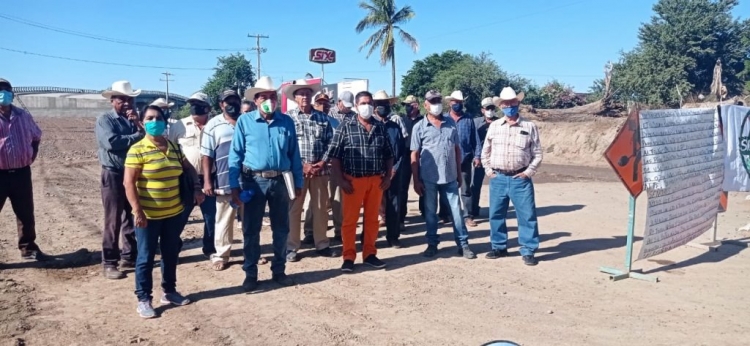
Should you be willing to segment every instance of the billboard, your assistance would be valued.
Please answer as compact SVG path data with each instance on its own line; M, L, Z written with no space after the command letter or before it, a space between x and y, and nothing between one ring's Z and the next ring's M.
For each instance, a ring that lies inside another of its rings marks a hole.
M343 91L348 91L355 95L359 92L369 90L369 79L352 79L350 80L346 80L338 83L338 93L345 92ZM338 101L338 94L335 95L335 100Z
M314 63L325 64L336 63L336 52L333 50L325 48L314 48L309 51L309 60Z
M365 79L353 79L343 81L336 84L328 84L322 85L324 91L328 93L331 98L333 105L338 101L338 95L344 91L348 91L355 95L359 92L368 90L369 84L369 80ZM284 114L289 110L297 108L299 106L292 100L288 100L282 92L286 86L292 84L293 80L281 83L279 97L281 110ZM308 84L321 84L322 82L321 78L314 78L306 80Z

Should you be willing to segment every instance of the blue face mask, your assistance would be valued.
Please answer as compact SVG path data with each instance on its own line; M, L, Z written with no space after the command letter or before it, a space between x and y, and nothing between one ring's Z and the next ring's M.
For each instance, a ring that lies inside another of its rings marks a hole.
M459 103L454 103L456 104L451 105L451 109L456 113L460 113L463 109L463 105Z
M166 126L166 125L165 121L164 121L155 120L144 123L144 128L145 126L146 133L152 136L160 136L164 133Z
M3 90L1 91L0 92L0 105L5 106L9 105L12 103L13 97L13 93L9 91Z
M503 108L502 107L503 114L508 117L514 117L518 116L519 106L511 106L513 107Z

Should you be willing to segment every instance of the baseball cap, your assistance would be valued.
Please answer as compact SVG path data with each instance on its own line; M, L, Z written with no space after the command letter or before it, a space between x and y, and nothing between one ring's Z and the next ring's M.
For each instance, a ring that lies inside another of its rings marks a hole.
M313 96L313 101L315 102L319 100L320 99L325 98L326 100L330 100L330 98L328 94L322 91L320 91Z
M345 107L349 108L353 107L354 97L354 95L349 91L344 91L339 94L338 100L342 102L344 106Z
M205 93L201 92L196 92L188 98L187 103L194 103L194 102L198 103L202 103L209 104L209 99L207 95Z
M442 96L439 91L433 90L431 90L427 92L425 96L425 100L429 101L437 98L442 98Z
M233 90L226 90L220 95L219 100L220 101L224 101L228 98L232 96L234 96L238 98L239 99L241 99L237 93Z
M481 103L481 107L484 108L488 106L494 105L492 97L487 97L483 99L482 99Z
M7 80L2 78L0 78L0 84L6 84L12 88L12 87L11 83Z

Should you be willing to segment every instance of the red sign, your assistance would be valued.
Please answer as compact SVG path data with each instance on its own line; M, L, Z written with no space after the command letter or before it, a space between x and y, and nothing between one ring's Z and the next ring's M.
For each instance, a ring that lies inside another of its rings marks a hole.
M637 197L643 190L641 148L639 120L639 110L635 109L629 115L625 123L605 152L604 156L632 196Z
M325 64L336 63L336 51L324 48L315 48L310 50L309 57L309 61L316 63Z

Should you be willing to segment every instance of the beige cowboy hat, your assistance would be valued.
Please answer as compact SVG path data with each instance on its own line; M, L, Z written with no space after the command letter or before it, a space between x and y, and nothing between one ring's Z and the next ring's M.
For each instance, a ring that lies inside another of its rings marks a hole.
M174 104L173 102L167 103L165 99L163 98L158 98L149 105L156 106L157 106L161 108L170 108L175 105Z
M287 99L294 101L295 100L294 93L299 90L304 89L311 89L313 94L317 93L321 88L321 84L310 84L304 79L298 79L293 82L285 87L283 92Z
M102 96L107 99L111 98L113 96L119 96L136 97L141 94L141 89L133 90L131 85L129 81L122 80L124 81L117 81L112 84L111 88L102 92Z
M388 101L391 105L397 102L399 98L395 97L389 97L386 91L384 90L379 90L374 93L372 97L373 101Z
M464 97L461 91L457 90L455 91L453 91L449 96L445 98L447 102L448 101L453 100L460 101L464 101Z
M524 98L526 93L522 92L521 92L517 94L511 87L507 87L503 88L499 96L496 100L493 97L493 100L498 107L502 101L507 101L517 99L520 103Z
M272 79L268 76L261 76L257 81L254 87L250 88L245 91L245 99L250 100L254 100L257 94L263 92L273 91L277 91L277 89L274 85Z
M413 95L408 95L401 103L403 104L407 104L418 103L418 102L417 98Z

